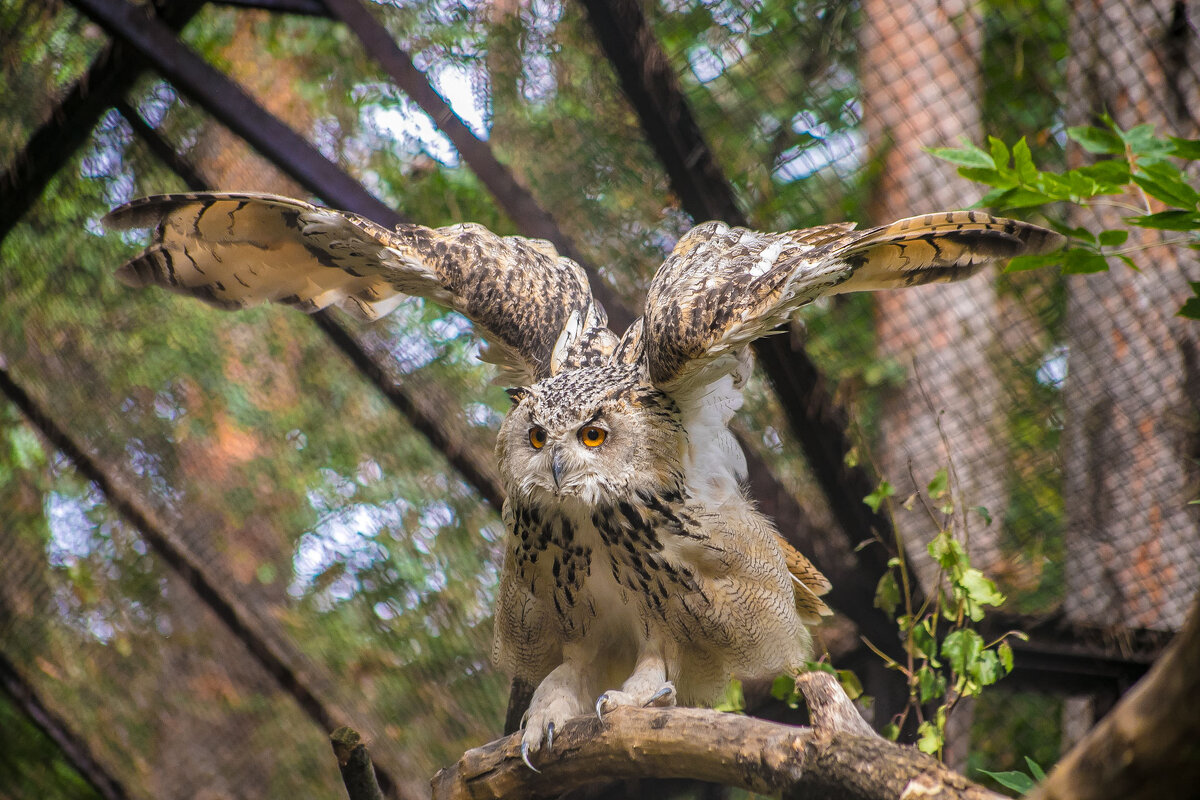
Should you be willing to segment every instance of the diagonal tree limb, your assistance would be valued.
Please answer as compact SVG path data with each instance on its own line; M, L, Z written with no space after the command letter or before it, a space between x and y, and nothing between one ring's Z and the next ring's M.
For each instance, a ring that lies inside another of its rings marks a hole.
M0 242L40 195L50 181L90 136L101 115L118 101L146 67L146 61L127 45L114 41L103 48L83 77L73 85L47 119L31 136L24 147L0 177ZM182 29L204 4L204 0L181 0L163 3L161 27L169 36Z
M587 265L586 260L575 244L559 227L549 212L540 206L529 190L517 181L511 171L496 158L489 144L477 137L432 86L425 75L413 63L410 56L398 47L387 30L366 7L361 0L322 0L336 18L341 20L358 38L363 47L380 65L396 85L421 107L441 132L447 136L459 154L494 197L497 203L525 236L551 241L560 253L585 266L588 272L593 293L606 309L615 330L622 331L633 321L634 315L595 270Z
M405 221L403 217L369 192L357 181L320 153L314 146L276 117L267 112L234 81L211 66L195 52L181 43L171 29L144 8L121 0L70 0L73 4L123 44L131 48L171 82L273 162L286 174L311 191L320 186L322 198L335 206L367 217L389 227Z

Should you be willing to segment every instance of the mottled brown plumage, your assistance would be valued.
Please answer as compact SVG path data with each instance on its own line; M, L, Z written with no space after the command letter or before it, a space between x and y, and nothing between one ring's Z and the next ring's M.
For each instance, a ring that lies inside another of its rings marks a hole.
M720 696L730 677L760 678L799 668L811 655L809 624L830 611L820 599L831 586L813 565L785 541L745 494L745 459L728 426L751 366L746 345L782 324L800 307L825 294L899 287L967 277L989 261L1052 249L1062 238L1041 228L976 212L951 212L909 219L858 233L848 222L783 233L758 233L710 221L682 238L651 283L643 314L619 339L609 328L580 268L544 242L498 236L475 224L433 229L407 224L390 231L358 216L269 195L199 194L147 198L119 207L106 220L114 228L153 227L151 245L118 272L131 285L157 284L228 309L274 300L309 311L335 304L368 319L389 311L405 293L430 298L470 317L512 385L513 404L498 434L497 454L508 497L502 514L509 534L497 596L493 658L502 668L536 685L523 738L527 754L551 746L554 727L595 705L601 711L624 704L710 703Z

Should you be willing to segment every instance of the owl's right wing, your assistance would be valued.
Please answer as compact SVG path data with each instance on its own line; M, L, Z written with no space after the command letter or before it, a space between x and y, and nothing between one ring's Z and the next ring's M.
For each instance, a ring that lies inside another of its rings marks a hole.
M580 345L607 347L616 340L606 329L606 314L594 299L584 271L578 264L558 254L549 242L518 237L502 237L479 225L465 224L436 229L404 224L392 231L363 217L280 196L261 194L202 193L162 195L138 199L112 210L103 221L109 229L153 228L149 247L120 268L117 276L134 287L154 284L227 310L268 302L283 303L311 313L334 304L363 319L375 319L394 309L407 294L427 298L468 316L490 346L486 358L498 364L511 384L528 384L552 375L573 358Z

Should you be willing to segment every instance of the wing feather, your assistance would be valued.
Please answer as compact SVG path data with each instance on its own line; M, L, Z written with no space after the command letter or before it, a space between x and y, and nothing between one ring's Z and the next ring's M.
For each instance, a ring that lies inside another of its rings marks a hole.
M118 278L132 286L158 285L227 310L269 302L282 303L310 313L334 305L369 321L392 311L407 294L427 298L466 315L489 342L488 359L498 363L509 381L522 384L535 382L588 355L586 347L615 346L615 337L606 328L606 314L593 297L583 269L557 253L549 242L497 235L479 225L465 224L436 229L406 224L390 230L362 217L283 197L263 194L201 193L153 196L136 200L114 209L103 221L111 229L153 228L151 244L117 271Z
M769 333L792 316L796 309L825 294L893 288L966 278L987 264L1019 254L1047 252L1061 245L1062 236L1037 226L965 210L916 217L860 232L849 222L781 233L762 233L711 222L696 227L683 238L654 277L647 296L640 346L652 383L672 395L693 386L706 386L736 366L739 351L754 340Z

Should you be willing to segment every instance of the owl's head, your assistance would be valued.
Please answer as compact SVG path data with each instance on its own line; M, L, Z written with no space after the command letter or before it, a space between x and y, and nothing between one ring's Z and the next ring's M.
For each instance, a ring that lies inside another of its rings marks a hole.
M635 489L672 481L679 474L687 442L677 407L669 397L642 381L637 370L623 364L570 370L527 387L510 390L514 405L501 426L497 444L499 467L509 493L537 499L574 497L589 505L628 497Z

